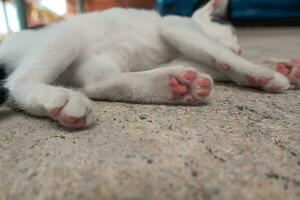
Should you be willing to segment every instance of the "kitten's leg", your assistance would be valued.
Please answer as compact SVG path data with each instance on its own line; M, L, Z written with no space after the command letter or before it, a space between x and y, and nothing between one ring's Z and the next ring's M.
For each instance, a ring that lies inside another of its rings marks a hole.
M37 116L50 117L58 121L63 125L74 128L81 128L89 125L92 121L91 108L92 106L89 100L83 95L75 91L59 87L48 85L54 82L57 78L76 58L79 54L80 49L80 43L72 39L68 34L65 38L63 35L59 35L57 39L51 38L46 45L40 47L39 50L26 57L28 59L22 61L19 66L8 78L5 85L9 90L12 98L16 105L28 113Z
M257 63L261 65L267 67L280 73L287 77L290 81L290 84L296 88L299 89L300 87L300 60L296 60L280 59L267 59Z
M188 18L186 18L171 16L173 17L165 17L162 24L161 31L164 40L179 51L185 56L194 59L198 60L203 63L215 63L211 65L219 70L227 76L234 82L239 85L261 88L269 92L282 92L285 90L289 89L290 85L288 79L281 74L267 68L263 68L260 66L249 62L216 42L204 34L199 26L194 22Z
M207 101L211 95L212 92L213 82L210 76L199 72L193 68L188 68L180 66L176 67L170 67L158 68L153 70L138 72L118 73L108 79L87 85L80 90L89 97L94 99L116 101L134 102L141 103L155 103L178 104L188 104L195 105Z
M230 78L223 73L206 63L207 64L203 64L198 61L194 59L188 59L184 57L180 57L176 59L164 66L187 66L195 68L201 72L202 73L209 74L212 78L212 79L216 81L227 82L231 81Z

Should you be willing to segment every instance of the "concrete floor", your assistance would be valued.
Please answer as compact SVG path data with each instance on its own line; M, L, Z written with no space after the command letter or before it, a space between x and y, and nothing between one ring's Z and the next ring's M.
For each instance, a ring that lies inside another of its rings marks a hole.
M289 91L285 94L273 95L250 89L246 89L224 84L217 84L214 101L210 105L195 107L155 105L138 105L122 103L96 102L95 106L97 110L97 124L90 129L74 132L67 131L49 120L33 118L5 107L0 108L0 200L39 200L62 199L67 200L104 199L136 200L151 199L200 199L226 200L239 199L255 200L262 199L300 199L300 91ZM251 59L256 59L275 56L300 59L300 29L244 29L239 31L245 56Z

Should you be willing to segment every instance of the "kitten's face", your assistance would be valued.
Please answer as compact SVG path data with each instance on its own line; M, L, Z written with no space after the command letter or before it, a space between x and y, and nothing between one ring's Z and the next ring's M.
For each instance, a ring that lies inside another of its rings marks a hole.
M241 54L241 49L239 43L238 45L237 33L236 29L226 20L227 10L227 0L211 0L203 7L195 12L192 18L198 23L204 32L212 38L217 41L224 46L237 54Z

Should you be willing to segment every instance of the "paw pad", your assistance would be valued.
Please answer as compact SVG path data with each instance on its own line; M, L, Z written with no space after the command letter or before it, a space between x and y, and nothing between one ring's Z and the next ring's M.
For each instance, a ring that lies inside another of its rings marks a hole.
M198 80L198 85L201 87L210 87L211 85L211 83L209 79L200 79L202 80Z
M230 70L230 66L227 64L221 64L221 68L225 71L229 71Z
M71 126L73 128L83 128L85 126L86 122L86 117L84 116L85 117L76 118L78 117L66 116L61 116L58 118L61 123L64 124Z
M171 78L170 80L170 84L172 88L172 92L174 96L180 96L188 92L188 90L187 86L181 83L175 78Z
M192 80L196 80L195 79L197 76L198 75L194 72L190 71L185 73L184 72L183 77L184 79L192 81Z
M57 121L61 124L67 127L77 129L83 128L91 124L93 121L92 105L88 99L80 93L74 91L70 91L66 90L68 91L64 93L60 93L58 91L56 96L53 96L45 106L48 111L48 116ZM64 98L59 99L63 96ZM60 95L65 94L67 95Z
M289 70L288 66L283 63L278 63L276 69L276 71L286 76L288 76L290 72L290 68Z
M212 83L210 79L206 78L199 78L200 74L199 76L196 72L190 71L189 71L182 73L180 76L176 77L170 77L170 82L171 92L173 96L174 99L190 104L194 104L200 100L207 97L211 94L212 87Z
M259 77L246 76L246 78L248 81L250 86L253 87L257 88L262 87L267 84L270 79L270 78L263 77L261 76L262 77L257 76Z

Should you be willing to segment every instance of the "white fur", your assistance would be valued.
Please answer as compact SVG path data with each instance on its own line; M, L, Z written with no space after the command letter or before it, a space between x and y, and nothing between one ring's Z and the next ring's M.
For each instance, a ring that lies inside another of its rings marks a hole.
M203 8L197 11L192 18L187 18L171 16L162 18L155 11L149 11L117 8L101 12L80 15L38 31L26 30L11 36L0 46L0 62L5 63L10 74L5 84L14 100L24 111L37 116L49 116L49 109L57 107L63 107L61 114L78 118L87 116L86 126L93 122L92 104L84 95L90 98L114 101L120 101L176 104L185 102L172 99L169 87L169 76L178 76L185 71L196 71L199 77L225 81L232 81L240 85L248 85L244 75L256 76L262 74L272 79L272 83L281 87L282 91L289 88L289 82L284 76L267 68L262 68L245 60L236 54L240 48L232 28L212 22L210 18L217 4L212 5L213 0ZM233 70L229 73L222 71L219 66L222 62L230 65ZM207 99L199 99L199 103Z

